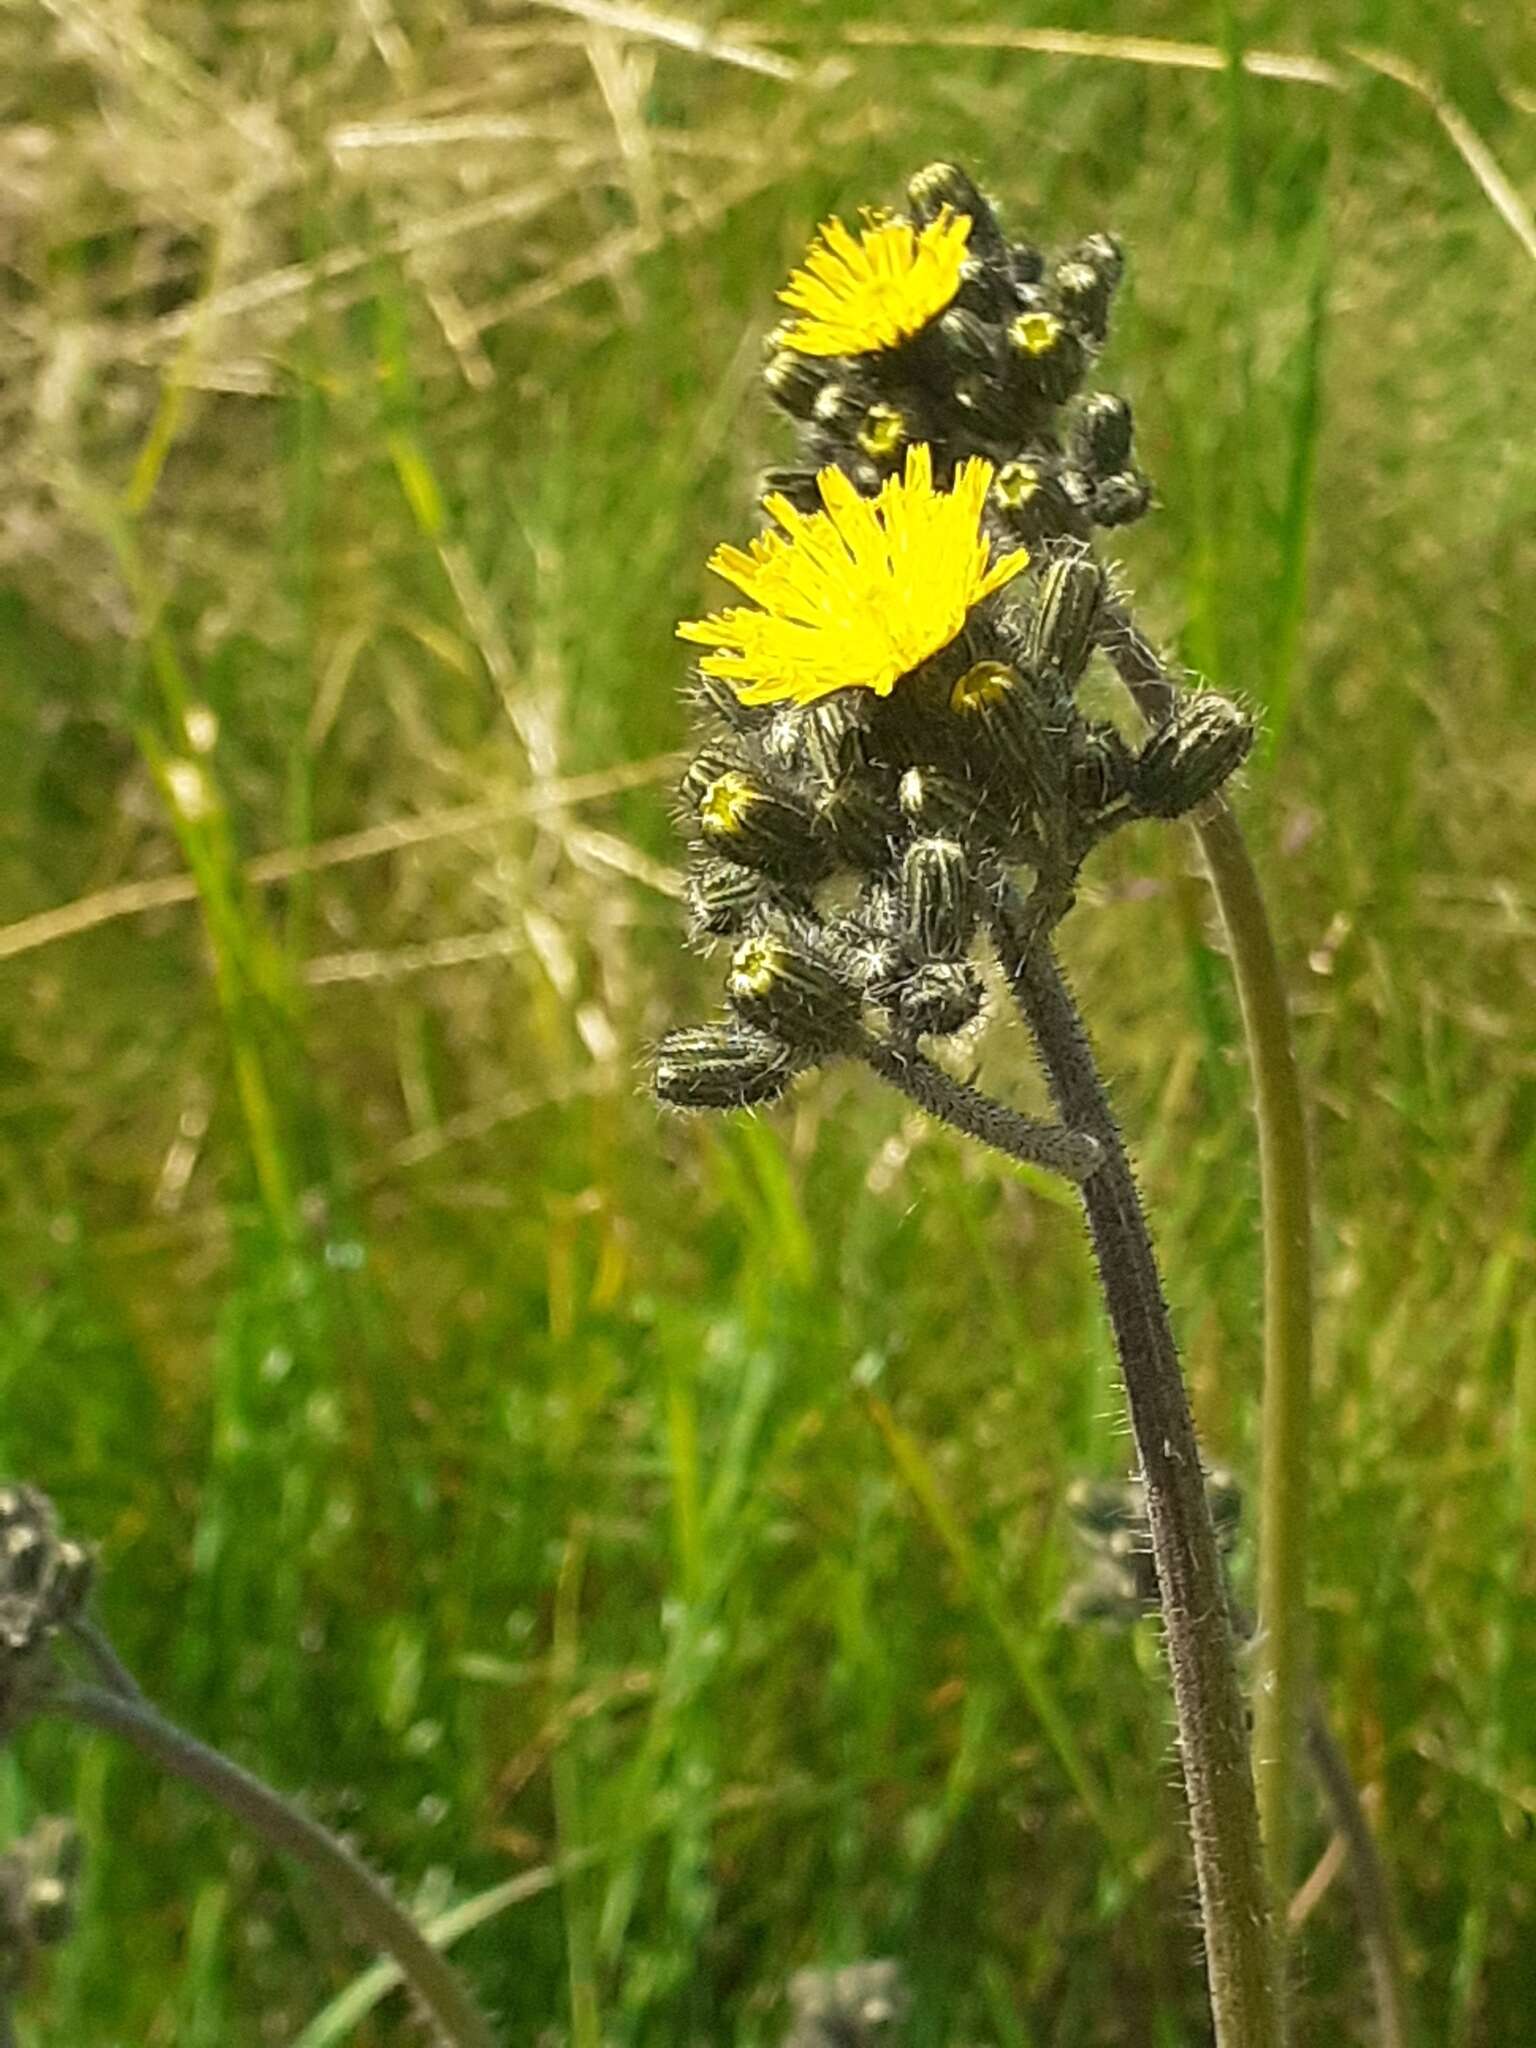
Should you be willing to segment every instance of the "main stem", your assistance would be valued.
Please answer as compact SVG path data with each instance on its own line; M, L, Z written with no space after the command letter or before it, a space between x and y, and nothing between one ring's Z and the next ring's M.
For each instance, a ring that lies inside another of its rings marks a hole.
M169 1773L195 1785L274 1848L286 1852L310 1868L368 1939L391 1957L433 2021L438 2038L450 2048L496 2048L495 2035L462 1980L364 1863L330 1832L291 1805L267 1785L162 1717L145 1699L83 1684L62 1690L49 1701L50 1709L84 1724L121 1737Z
M1062 1122L1098 1139L1104 1159L1081 1193L1122 1372L1144 1486L1170 1667L1205 1940L1217 2048L1283 2048L1273 1937L1248 1749L1245 1705L1236 1673L1225 1586L1205 1490L1199 1450L1151 1240L1127 1154L1081 1018L1048 945L1022 945L1025 910L1010 887L998 896L992 927L999 957L1040 1053L1048 1085Z
M1254 1094L1259 1142L1263 1249L1263 1374L1256 1586L1260 1626L1254 1650L1253 1756L1262 1835L1272 1896L1284 1900L1293 1881L1297 1773L1309 1681L1306 1600L1311 1387L1313 1355L1312 1232L1307 1129L1284 984L1258 877L1238 823L1220 798L1195 824L1225 933L1240 1004ZM1114 610L1104 646L1144 713L1156 724L1169 714L1177 694L1165 665L1124 608Z

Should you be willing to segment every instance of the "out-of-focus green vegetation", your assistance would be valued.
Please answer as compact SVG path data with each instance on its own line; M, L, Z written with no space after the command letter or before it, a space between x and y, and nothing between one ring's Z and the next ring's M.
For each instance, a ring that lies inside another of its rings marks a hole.
M429 1903L546 1870L460 1951L514 2041L769 2042L793 1968L884 1952L906 1961L918 2044L1197 2044L1205 2035L1165 1701L1152 1646L1064 1628L1066 1484L1126 1464L1118 1395L1071 1201L916 1124L861 1071L832 1072L762 1120L661 1121L637 1088L642 1047L712 999L714 974L679 949L666 761L685 737L672 620L709 602L707 547L748 530L751 477L781 444L753 386L774 289L823 210L889 199L933 155L968 160L1024 228L1061 241L1111 225L1133 254L1103 384L1131 395L1162 506L1122 549L1148 623L1268 713L1270 739L1241 799L1283 938L1314 1120L1322 1223L1315 1604L1320 1678L1398 1875L1431 2040L1514 2048L1536 2008L1536 900L1529 819L1536 794L1536 447L1529 377L1536 257L1458 144L1460 120L1536 193L1536 32L1522 9L1366 0L1221 9L1063 0L1052 29L1202 40L1170 66L1148 46L1016 47L1020 10L758 3L704 48L643 10L387 0L329 7L82 0L7 14L0 172L0 1170L0 1467L43 1484L105 1552L102 1610L125 1653L178 1717L307 1797ZM0 1765L0 1816L72 1810L91 1844L83 1925L19 2020L29 2044L289 2042L362 1962L308 1887L122 1754L38 1727ZM1117 840L1069 930L1069 952L1138 1152L1210 1452L1249 1468L1258 1360L1254 1145L1230 984L1177 837ZM1331 1883L1300 1937L1303 2039L1371 2038L1345 1884ZM981 1049L989 1078L1022 1100L1036 1088L1005 1025ZM1256 44L1334 67L1298 77L1221 68ZM354 2039L404 2042L411 2023L386 2003ZM1382 73L1383 50L1447 98Z

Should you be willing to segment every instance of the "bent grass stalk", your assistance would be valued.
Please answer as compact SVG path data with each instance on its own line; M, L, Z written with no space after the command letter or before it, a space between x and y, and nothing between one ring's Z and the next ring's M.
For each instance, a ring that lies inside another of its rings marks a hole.
M1288 1896L1293 1872L1296 1780L1309 1681L1306 1608L1311 1389L1313 1360L1312 1225L1306 1120L1282 974L1259 879L1240 827L1225 799L1217 797L1194 823L1227 939L1253 1084L1259 1142L1263 1260L1263 1384L1261 1414L1257 1584L1259 1629L1255 1650L1253 1757L1270 1890L1278 1901ZM1175 693L1166 666L1123 609L1113 616L1105 648L1139 706L1154 722L1165 715Z

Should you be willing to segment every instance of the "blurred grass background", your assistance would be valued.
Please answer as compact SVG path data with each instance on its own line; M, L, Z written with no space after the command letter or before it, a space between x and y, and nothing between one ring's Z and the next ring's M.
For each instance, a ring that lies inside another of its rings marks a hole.
M1532 882L1536 237L1475 146L1536 194L1536 28L1522 8L1381 0L944 10L761 0L737 20L591 3L50 0L0 20L0 759L0 1467L43 1484L105 1553L102 1610L127 1656L174 1713L348 1827L425 1904L529 1880L460 1950L515 2042L773 2041L792 1969L883 1952L905 1961L917 2043L1194 2045L1205 2037L1165 1705L1152 1645L1066 1630L1064 1488L1127 1462L1117 1391L1071 1202L915 1123L861 1072L833 1070L762 1120L659 1121L636 1084L644 1044L713 1001L713 972L679 950L668 783L685 730L672 621L712 601L703 556L747 527L751 477L782 444L753 387L773 291L824 209L884 200L935 154L967 160L1024 229L1061 242L1109 225L1133 258L1101 384L1130 394L1162 506L1122 547L1147 622L1270 722L1242 802L1280 924L1314 1118L1322 1226L1315 1607L1321 1680L1399 1876L1429 2039L1470 2048L1526 2041L1536 2000L1536 886ZM90 1838L83 1924L20 2019L29 2043L288 2043L361 1962L308 1887L125 1756L38 1727L0 1765L0 1821L71 1810ZM1141 1162L1210 1452L1250 1470L1258 1357L1255 1157L1233 1000L1186 844L1151 832L1114 843L1067 946ZM1371 2039L1345 1885L1330 1885L1301 1936L1304 2039ZM1035 1089L1003 1027L982 1054L1000 1089ZM387 2002L352 2038L415 2038Z

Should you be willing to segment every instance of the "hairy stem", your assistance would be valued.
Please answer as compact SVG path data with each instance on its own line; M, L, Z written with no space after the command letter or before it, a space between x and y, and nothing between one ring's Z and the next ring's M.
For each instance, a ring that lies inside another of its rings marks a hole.
M1022 1163L1039 1166L1079 1183L1098 1169L1102 1156L1099 1144L1085 1132L1029 1118L946 1073L911 1044L866 1034L857 1051L875 1072L910 1099L929 1116Z
M1239 998L1254 1094L1259 1141L1264 1272L1263 1377L1257 1547L1258 1638L1255 1647L1253 1754L1262 1833L1272 1894L1287 1896L1294 1866L1295 1786L1309 1677L1306 1604L1310 1418L1313 1351L1312 1227L1306 1122L1282 975L1257 873L1237 821L1220 798L1195 823L1224 930ZM1165 665L1123 608L1113 610L1104 646L1143 711L1154 723L1166 717L1177 694Z
M999 958L1037 1045L1054 1102L1065 1123L1098 1139L1104 1162L1082 1187L1082 1198L1122 1371L1145 1492L1173 1691L1206 1949L1217 2048L1279 2048L1283 2040L1275 1954L1249 1757L1245 1705L1237 1678L1225 1585L1205 1489L1198 1445L1152 1245L1127 1154L1076 1004L1046 943L1022 944L1029 937L1018 895L1006 885L995 896L992 925Z
M119 1736L171 1774L199 1788L268 1844L305 1864L368 1939L394 1959L404 1978L431 2017L439 2040L450 2048L496 2048L493 2031L462 1980L368 1867L329 1831L291 1805L266 1784L162 1717L147 1700L92 1686L70 1686L53 1694L48 1709L93 1728Z
M1343 1843L1374 1992L1380 2048L1413 2048L1417 2035L1410 2002L1395 1893L1347 1763L1328 1725L1320 1699L1313 1693L1306 1712L1306 1746L1332 1822Z

